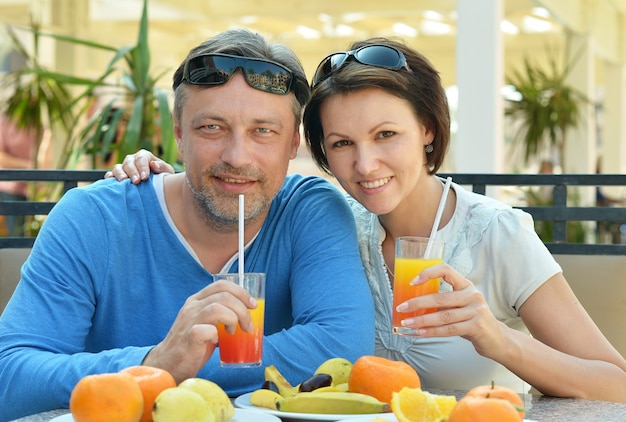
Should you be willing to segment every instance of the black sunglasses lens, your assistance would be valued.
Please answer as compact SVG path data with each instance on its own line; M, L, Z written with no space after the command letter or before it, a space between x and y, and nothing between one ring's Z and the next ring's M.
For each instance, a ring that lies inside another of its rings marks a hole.
M287 94L291 88L292 75L290 71L276 64L267 61L241 57L232 57L220 55L206 55L196 57L188 61L185 70L185 77L190 84L199 85L214 85L226 83L237 70L241 68L249 85L254 88L267 92L282 95Z
M286 69L275 64L263 61L252 60L248 59L245 64L244 71L248 84L253 87L260 90L281 95L288 93L291 83L291 73Z
M398 51L392 48L380 45L375 45L373 46L367 46L358 50L355 54L356 59L363 64L386 67L396 68L401 66L401 58Z
M319 65L314 75L312 82L313 86L314 86L342 65L345 61L348 56L348 53L334 53L322 61Z
M189 83L200 85L208 85L225 83L236 69L235 62L232 58L216 56L200 56L190 60L187 64L187 78Z

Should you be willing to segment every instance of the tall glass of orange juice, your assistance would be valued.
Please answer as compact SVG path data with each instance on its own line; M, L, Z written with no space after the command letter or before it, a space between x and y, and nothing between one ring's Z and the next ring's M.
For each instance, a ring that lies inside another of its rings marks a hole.
M220 357L220 362L222 367L259 367L262 363L262 351L264 331L265 285L265 273L245 273L242 275L243 279L236 273L229 273L227 274L214 274L214 280L227 280L238 284L245 288L256 300L258 305L255 309L249 310L254 327L254 331L249 333L242 330L238 323L234 334L229 334L222 323L218 323L218 342Z
M426 268L443 263L444 242L433 239L431 247L426 257L428 238L409 236L397 238L396 243L393 291L392 326L393 334L414 336L418 335L416 331L410 328L402 326L401 321L408 318L436 311L436 308L424 309L408 313L402 313L395 311L398 305L410 299L415 297L439 292L440 278L432 279L423 284L413 286L409 284L420 272Z

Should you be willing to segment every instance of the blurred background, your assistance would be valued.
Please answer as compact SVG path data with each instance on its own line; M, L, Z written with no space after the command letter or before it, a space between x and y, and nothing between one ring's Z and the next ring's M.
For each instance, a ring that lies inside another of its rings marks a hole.
M0 0L0 19L4 24L0 36L1 73L6 77L20 69L36 67L50 72L99 82L68 85L71 106L77 110L70 123L73 133L44 121L42 131L52 133L50 167L86 166L106 169L122 153L146 146L172 158L176 153L166 146L170 134L159 126L165 115L153 110L152 119L158 125L129 142L125 139L136 132L131 108L140 90L137 86L129 88L125 78L141 83L137 77L138 62L120 60L110 65L123 48L143 46L151 53L147 88L156 95L142 100L159 108L159 98L171 100L170 84L173 71L192 47L216 33L232 27L245 27L291 46L299 55L310 79L319 60L332 51L345 49L352 40L376 36L398 36L427 56L438 69L448 92L453 120L453 143L444 171L471 172L540 172L541 162L550 161L554 172L592 173L598 171L620 173L626 168L624 69L624 32L625 0L366 0L295 0L280 2L271 0ZM541 116L530 116L523 111L534 104L552 121L533 138L528 129L541 123ZM317 173L303 147L299 159L294 162L294 171ZM5 98L10 97L21 84L10 78L0 93ZM141 21L144 5L148 14L146 32L141 34ZM32 83L33 73L20 74L22 84ZM96 48L95 44L107 45L110 49ZM73 41L61 40L59 36L72 37ZM82 124L88 129L78 133Z

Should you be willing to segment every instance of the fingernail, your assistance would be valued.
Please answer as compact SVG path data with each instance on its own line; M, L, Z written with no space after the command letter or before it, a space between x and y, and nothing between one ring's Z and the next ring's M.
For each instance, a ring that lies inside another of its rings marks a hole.
M133 175L131 179L133 182L137 182L139 179L140 178L136 175Z
M406 303L402 303L396 307L396 310L399 312L403 312L407 310L408 306Z
M255 298L254 297L250 297L250 301L249 302L250 304L253 308L257 306L257 302Z
M145 179L147 176L147 175L145 171L142 171L141 174L141 179Z

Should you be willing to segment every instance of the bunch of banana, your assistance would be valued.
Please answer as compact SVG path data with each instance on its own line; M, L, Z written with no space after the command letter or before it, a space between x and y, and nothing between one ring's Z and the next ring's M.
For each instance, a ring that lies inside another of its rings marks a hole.
M386 403L382 402L371 396L359 393L345 392L303 392L290 397L279 400L276 404L278 410L288 412L299 413L322 414L366 414L383 413L390 410L390 406Z
M296 386L292 386L274 366L265 367L265 380L264 387L253 392L250 397L250 403L256 406L293 413L332 414L356 414L383 413L389 411L389 405L370 396L356 393L348 392L348 378L353 364L344 358L332 358L321 364L315 372L313 376Z

